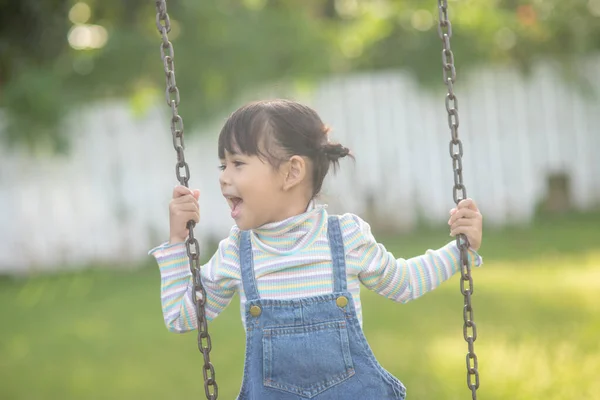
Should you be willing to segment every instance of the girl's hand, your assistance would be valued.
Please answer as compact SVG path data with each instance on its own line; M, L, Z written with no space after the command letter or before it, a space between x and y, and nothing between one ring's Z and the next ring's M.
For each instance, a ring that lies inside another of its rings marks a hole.
M188 221L193 220L198 223L200 219L199 204L198 205L199 190L193 190L181 185L174 187L172 200L170 202L169 207L170 229L169 244L184 242L187 238L189 234L187 227Z
M450 226L450 235L454 237L458 234L462 234L466 235L471 248L476 251L480 248L482 240L482 216L478 209L476 204L472 199L468 198L460 201L457 206L449 211L451 216L448 222Z

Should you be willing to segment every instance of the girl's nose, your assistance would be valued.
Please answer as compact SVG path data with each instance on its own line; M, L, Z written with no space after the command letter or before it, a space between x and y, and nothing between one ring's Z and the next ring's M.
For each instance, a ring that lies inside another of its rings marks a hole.
M219 178L220 186L223 187L229 184L229 179L225 169L220 173Z

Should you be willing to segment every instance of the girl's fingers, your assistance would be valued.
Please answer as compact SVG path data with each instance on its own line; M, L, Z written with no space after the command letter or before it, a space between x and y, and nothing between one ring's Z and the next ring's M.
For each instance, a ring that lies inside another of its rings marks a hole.
M175 207L173 211L176 212L195 212L199 211L199 207L197 203L186 202L186 203L179 204Z
M469 216L474 216L479 214L479 210L472 210L467 208L464 208L460 209L452 209L450 212L451 217L462 218L460 217Z
M456 221L462 219L474 219L479 218L480 215L479 212L468 209L463 209L456 211L450 218L448 222L450 225Z
M199 222L200 216L198 212L186 212L178 215L178 218L182 218L180 219L187 221L185 222L192 220L196 222L197 223Z
M452 222L451 227L452 230L461 226L474 226L474 221L471 219L462 218Z
M189 229L187 229L187 221L193 221L198 224L200 220L200 211L198 201L200 193L198 189L193 190L181 185L177 185L173 190L173 196L169 204L170 218L170 243L177 243L185 240L189 233Z
M198 195L199 197L199 192L197 189L193 190L186 187L182 185L176 185L173 190L173 194L172 198L175 199L186 195L190 195L197 198Z
M474 200L470 198L469 198L462 200L458 203L457 207L459 210L462 209L469 209L474 211L478 211L478 208Z
M473 230L473 228L469 226L460 226L450 230L450 235L454 237L459 234L463 234L469 238L472 236Z
M197 203L197 199L191 194L188 193L188 194L180 196L180 197L174 198L170 201L174 204L193 203Z

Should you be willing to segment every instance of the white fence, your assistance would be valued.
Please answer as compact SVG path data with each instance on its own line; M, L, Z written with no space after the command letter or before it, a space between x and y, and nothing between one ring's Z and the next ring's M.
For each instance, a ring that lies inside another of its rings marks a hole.
M167 206L175 180L174 167L175 155L171 142L166 105L139 118L133 118L125 104L113 103L92 105L73 116L67 124L74 141L71 154L64 157L30 157L15 150L0 149L0 273L48 270L92 263L122 265L145 258L148 249L164 240L168 235ZM563 81L549 64L539 65L528 79L511 69L486 68L461 77L455 88L460 106L460 136L464 143L464 176L469 196L475 198L483 211L486 225L529 221L546 191L547 175L556 172L568 173L573 206L586 210L600 203L600 107L597 74L600 69L600 58L581 66L595 92L590 97ZM411 229L420 218L434 222L445 221L452 203L452 171L448 148L449 137L442 85L435 93L421 88L407 75L399 71L338 77L322 82L309 97L298 98L313 105L333 130L333 137L353 149L357 163L343 161L341 171L327 180L324 195L333 212L356 212L382 228ZM186 154L191 166L191 185L201 189L202 220L196 232L203 239L226 236L232 222L218 187L216 140L223 117L200 135L186 135Z

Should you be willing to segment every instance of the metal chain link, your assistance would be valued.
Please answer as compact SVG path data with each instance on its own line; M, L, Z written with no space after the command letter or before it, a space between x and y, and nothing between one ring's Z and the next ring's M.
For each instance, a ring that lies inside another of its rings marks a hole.
M184 131L183 120L177 111L180 103L180 93L175 81L174 51L173 46L168 37L171 27L167 9L166 0L155 0L156 8L156 26L162 38L160 49L161 58L163 62L166 80L166 87L165 96L167 104L172 109L171 130L173 141L173 145L177 155L176 176L181 185L188 187L190 172L189 166L184 157ZM218 396L218 387L215 377L215 371L210 359L210 352L212 348L205 312L206 293L201 281L200 274L199 244L193 233L195 222L191 219L187 224L189 235L185 243L194 285L192 296L196 308L198 331L198 347L204 358L203 374L206 397L210 400L216 400Z
M451 133L451 138L449 150L452 161L454 178L453 195L454 202L457 204L462 200L467 198L466 188L463 182L462 167L463 146L458 136L459 119L458 110L458 102L453 87L456 77L456 71L454 63L454 55L451 49L450 40L452 36L452 26L448 16L448 5L447 0L438 0L439 21L438 26L438 33L443 45L442 55L443 73L443 79L448 91L445 99L445 103L448 116L448 123ZM476 324L473 320L473 311L471 299L474 289L471 268L468 258L468 250L469 244L465 235L459 234L456 239L460 254L461 275L460 290L464 297L463 320L463 336L468 345L468 352L466 356L467 385L471 391L473 400L477 399L477 390L480 384L477 357L474 350L474 343L477 338Z

